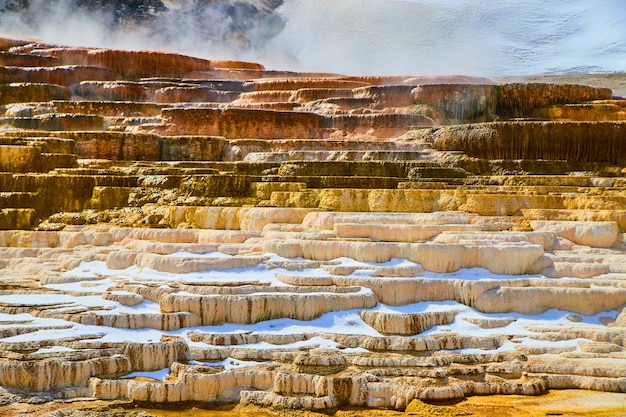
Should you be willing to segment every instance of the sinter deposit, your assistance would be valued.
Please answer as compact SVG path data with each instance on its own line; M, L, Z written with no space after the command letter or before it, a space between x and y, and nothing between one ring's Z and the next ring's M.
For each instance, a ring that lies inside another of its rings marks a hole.
M203 59L162 52L77 48L0 38L0 356L0 385L5 395L22 402L81 397L156 405L236 403L304 410L329 410L349 406L403 410L413 401L458 401L470 396L500 394L540 395L559 388L626 393L626 102L607 89L567 84L498 84L482 77L356 76L270 71L257 63Z

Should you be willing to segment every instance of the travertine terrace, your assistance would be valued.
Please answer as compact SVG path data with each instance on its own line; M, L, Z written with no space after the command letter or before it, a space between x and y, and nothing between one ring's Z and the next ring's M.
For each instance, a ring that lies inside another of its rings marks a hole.
M270 71L255 63L198 59L169 53L67 47L0 38L0 386L19 403L33 396L54 399L85 397L163 405L236 403L322 411L349 406L403 410L412 400L453 401L476 395L505 394L541 395L549 390L574 388L625 393L626 384L626 102L607 89L578 85L500 84L477 77L358 76Z

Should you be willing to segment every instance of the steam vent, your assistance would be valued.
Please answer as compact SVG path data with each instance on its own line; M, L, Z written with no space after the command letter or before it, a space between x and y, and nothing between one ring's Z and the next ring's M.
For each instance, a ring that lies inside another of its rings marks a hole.
M0 383L4 405L84 398L155 407L241 405L324 412L350 407L400 410L419 403L457 402L469 397L497 394L542 395L551 390L574 389L626 393L626 100L615 97L610 89L570 84L498 84L488 79L462 76L352 76L267 70L257 63L207 60L163 52L76 48L0 38Z

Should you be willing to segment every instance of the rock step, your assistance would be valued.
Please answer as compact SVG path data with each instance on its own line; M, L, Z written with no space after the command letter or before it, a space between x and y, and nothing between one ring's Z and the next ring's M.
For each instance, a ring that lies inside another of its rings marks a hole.
M383 138L397 137L410 130L418 128L434 126L435 122L431 118L416 114L390 113L373 113L371 114L356 114L329 116L325 117L325 125L333 129L350 133L368 134Z
M0 146L5 145L22 145L38 147L43 153L55 153L76 154L76 148L74 140L54 137L20 137L2 136L0 139Z
M333 211L416 212L453 211L458 210L487 216L500 215L518 216L522 214L522 209L584 209L591 206L596 210L621 210L626 204L626 199L621 191L612 196L580 195L527 195L515 193L504 193L466 192L461 189L440 190L436 189L322 189L316 192L316 198L308 201L318 205L308 206ZM292 197L297 200L298 194L291 192L275 192L277 199L272 198L272 203L281 206L290 202Z
M13 208L30 208L36 205L36 200L39 196L38 193L32 192L10 192L0 191L0 209Z
M569 104L552 106L536 110L533 114L537 117L553 120L576 121L609 121L626 120L626 100L598 100L585 103L575 104Z
M197 79L185 77L186 78L164 77L146 77L138 80L139 82L148 83L160 83L182 84L190 86L200 86L209 87L215 90L230 92L236 92L240 93L252 91L252 88L248 82L225 78L203 78Z
M444 190L453 189L464 185L463 180L454 178L438 179L431 179L425 178L418 182L407 182L400 178L394 177L380 177L360 176L356 177L348 176L264 176L262 180L270 183L299 182L303 183L312 191L318 191L321 189L332 189L336 188L357 189L435 189Z
M620 165L626 164L626 145L623 139L626 133L626 122L504 122L445 127L430 132L434 148L438 150L451 151L462 151L471 157L491 159L503 159L562 160L574 162L603 162Z
M438 121L443 124L452 124L462 122L470 122L495 120L501 117L510 118L530 117L535 109L555 104L578 103L594 100L611 99L612 93L610 89L568 84L561 85L553 84L513 84L495 85L468 85L458 84L421 85L410 92L415 104L424 104L430 106L440 114Z
M441 167L436 161L428 160L414 160L410 161L294 161L282 162L276 175L283 176L370 176L387 177L406 178L413 169L441 169L447 173L446 169Z
M126 207L130 206L129 200L131 193L148 192L148 190L137 187L127 187L105 186L95 186L92 192L92 196L89 203L89 207L100 210Z
M303 104L314 101L326 99L339 98L353 98L353 89L325 88L300 88L300 89L293 91L289 101L294 101Z
M213 251L214 246L233 245L243 245L246 240L260 236L259 231L247 230L192 230L180 231L157 228L146 228L138 230L130 228L117 228L113 230L97 226L68 225L63 231L33 231L9 230L0 232L0 240L5 248L11 248L15 250L6 250L7 257L35 257L45 255L46 249L63 248L70 248L81 245L92 244L99 246L108 246L115 243L123 244L128 250L117 250L109 259L111 266L135 262L137 253L156 254L160 256L144 259L151 260L166 259L161 256L176 252L175 248L189 247L190 252L200 252ZM244 226L250 221L255 221L246 216L245 210L240 213L241 209L237 209L238 217ZM260 257L256 255L241 259L252 259L257 263L266 258ZM163 261L174 264L181 259L175 257L170 261ZM203 258L198 255L198 259L207 259L215 261L224 258ZM50 282L56 282L56 278L50 278ZM230 208L221 208L228 213ZM49 250L48 255L55 253ZM30 249L24 252L24 248Z
M35 210L30 208L4 208L0 210L0 230L29 230L34 228L39 222L38 216Z
M135 194L135 201L133 205L150 202L154 199L159 199L164 189L176 190L176 194L169 198L186 197L214 198L219 197L252 197L252 183L258 181L258 177L243 175L226 174L228 175L207 175L179 178L149 178L137 179L137 184L128 186L100 185L94 185L93 190L92 206L102 209L129 206L129 198L131 194ZM163 184L163 181L169 181L169 184Z
M65 65L88 65L108 68L120 75L123 79L136 80L147 77L165 77L184 78L190 73L196 71L206 71L215 68L264 70L262 65L238 61L230 61L208 60L159 51L128 51L104 49L78 48L49 48L36 49L30 50L31 54L56 57Z
M376 224L383 223L387 224L432 225L463 225L475 223L479 223L480 217L472 214L457 212L417 213L397 213L389 212L385 213L337 212L326 212L310 210L306 211L299 211L306 214L301 220L303 227L314 230L334 230L334 224L341 223ZM497 222L497 218L484 218L486 222L492 221L495 225ZM264 210L271 212L271 209L257 209L260 211ZM508 229L510 225L504 228L503 230Z
M541 209L526 209L522 210L523 216L531 220L550 220L573 221L608 221L615 222L622 233L626 231L626 210L619 209L613 210L594 210L596 209L583 210L550 209L543 208Z
M410 243L430 241L441 246L447 244L454 248L504 244L515 246L539 245L545 250L551 250L555 247L557 235L578 244L594 247L611 247L618 235L616 222L554 221L536 221L531 224L533 232L492 231L492 225L479 223L436 224L455 217L444 213L400 215L392 216L390 212L374 217L358 213L329 213L304 210L220 207L170 207L166 219L173 227L177 226L176 219L185 219L197 226L212 230L189 230L185 232L172 230L144 229L140 232L132 229L120 229L112 233L97 227L68 226L63 232L6 232L1 235L3 246L36 247L69 247L95 235L105 246L123 239L125 248L144 253L170 254L182 250L201 253L216 250L223 243L246 244L241 249L252 249L256 245L247 241L251 238L264 237L268 245L284 252L290 250L297 240L303 251L305 245L323 245L318 248L312 246L305 250L313 252L324 249L341 251L374 248L373 242L403 242ZM578 263L586 263L598 268L592 276L602 276L592 283L583 280L579 283L559 281L564 286L577 287L602 286L625 287L612 281L611 275L605 275L611 268L604 264L603 255L599 254L588 259L577 259ZM328 265L327 271L344 275L359 269L375 269L377 276L417 276L423 271L420 267L392 267L366 266L347 268ZM303 233L303 228L285 228L286 224L302 226L326 218L334 219L330 233ZM389 257L403 256L419 246L393 245L382 244L378 247ZM565 252L561 257L555 257L554 268L565 267L570 260ZM534 280L536 286L555 286L558 282ZM289 242L280 243L281 237L289 234L293 236ZM124 252L114 258L121 262L129 254ZM459 221L473 219L466 214L464 219L458 212ZM419 224L405 224L412 219L416 222L423 219ZM362 253L359 260L374 255ZM356 220L366 221L363 223L347 223ZM436 245L430 245L430 249L436 249ZM388 220L395 223L381 223ZM609 259L617 259L611 254ZM238 249L234 247L225 250Z
M595 176L554 175L506 175L502 176L491 176L487 178L489 185L526 186L554 186L585 187L622 187L626 185L626 180L619 178L606 178Z
M0 40L0 50L9 52L16 48L18 49L26 47L32 43L32 41L17 38L13 37L2 37Z
M28 174L0 174L0 190L7 192L34 192L39 195L31 209L36 210L39 216L45 217L60 211L79 211L88 208L94 187L97 183L96 178L92 176L61 175L57 173L51 172L50 173ZM64 158L68 155L60 155ZM63 193L58 192L63 189Z
M106 170L100 170L100 172L105 173L109 171L114 172L118 171L128 175L128 171L140 175L166 175L170 172L175 175L214 174L224 173L231 174L259 176L264 175L265 172L272 169L276 169L281 165L278 163L252 163L240 161L203 160L197 161L153 161L141 162L123 161L107 166ZM95 169L100 169L96 164ZM206 141L206 138L200 138ZM86 163L90 163L88 159Z
M423 144L415 143L401 143L394 141L385 141L364 139L352 140L348 138L336 139L326 139L322 140L314 139L292 138L288 139L230 139L225 146L223 157L229 161L236 157L244 160L249 153L271 152L310 151L413 151L422 151L427 152Z
M127 175L123 174L117 175L110 175L106 172L100 172L95 175L87 173L74 173L74 168L58 168L46 175L33 178L32 182L27 182L26 188L31 186L42 187L47 182L54 182L56 178L67 181L75 181L77 185L82 184L86 187L90 184L97 186L137 187L142 185L141 177L133 175Z
M118 179L123 177L132 178L140 178L148 180L152 179L156 180L169 178L178 179L183 176L196 175L206 175L210 174L214 175L219 174L219 170L212 168L204 168L200 167L196 168L178 168L163 166L144 166L130 163L126 166L120 165L112 166L111 161L105 160L100 167L100 161L88 160L80 160L81 168L57 168L55 172L66 175L91 175L96 176L97 180L103 184L106 184L106 177L112 177Z
M491 85L426 85L417 87L409 85L357 86L352 94L358 99L369 99L388 107L405 107L413 104L430 105L438 115L437 119L441 123L482 120L494 120L497 116L520 117L529 116L532 110L555 102L566 102L577 103L596 98L610 98L607 89L594 89L586 86L539 84L527 85L523 84ZM229 92L223 90L224 84L194 81L186 82L178 78L144 78L141 83L126 81L83 81L73 90L78 96L119 100L129 99L152 100L167 102L183 101L200 102L228 102L237 98L239 89L246 89L244 85L233 85L237 90ZM315 88L303 78L278 80L274 79L256 81L248 84L252 88L262 91L272 85L287 91L296 90L300 87ZM329 79L312 79L313 84L340 88L342 83L356 83L329 77ZM522 105L529 96L537 97L538 91L545 101ZM288 98L283 93L280 102L303 100ZM28 81L28 78L13 77L17 80ZM342 104L352 107L347 101ZM266 98L270 98L273 94L266 94ZM318 95L319 99L329 98ZM447 94L452 96L443 99ZM97 77L81 77L91 79Z
M77 165L77 154L59 153L48 153L42 152L40 155L40 169L44 172L49 172L55 169L60 168L71 168Z
M534 186L501 186L479 185L466 185L462 188L469 194L476 193L492 194L497 193L527 195L564 195L568 193L572 195L589 195L600 191L606 196L618 195L623 191L623 187L586 187L564 186L550 186L546 185Z
M450 165L464 169L470 173L477 175L486 176L515 175L543 175L574 176L582 173L586 175L606 177L619 177L623 175L619 166L606 162L594 162L559 160L543 160L521 159L509 160L505 159L495 160L490 160L479 158L469 158L461 151L446 151L444 159L449 155L453 158L459 158ZM478 179L478 183L484 183L482 180ZM435 151L435 155L443 155L436 153Z
M78 114L95 115L105 117L114 117L135 116L152 117L160 115L161 110L166 104L125 101L76 101L54 100L53 101L12 104L6 105L5 116L25 116L32 117L33 115L45 113Z
M269 184L296 183L300 183L305 185L309 189L363 188L368 189L376 188L377 189L397 189L402 179L388 176L384 176L380 177L359 175L360 176L340 175L305 175L283 176L278 176L264 176L263 181Z
M70 91L66 88L55 84L33 83L4 83L0 85L0 105L14 103L45 102L53 100L69 100L71 96Z
M458 312L452 310L448 311L407 314L364 310L360 312L360 316L367 324L375 329L383 335L396 335L407 336L419 334L435 326L450 324L454 319Z
M262 110L285 111L300 111L301 106L299 103L289 102L266 102L244 103L233 103L235 102L222 105L226 108L248 109L255 110Z
M318 207L327 209L363 211L392 200L396 210L416 210L422 212L441 210L459 210L486 215L518 215L527 209L578 209L588 207L606 210L619 209L624 202L623 188L604 187L602 197L594 197L596 187L589 187L590 193L582 192L581 187L565 186L464 186L457 171L433 167L419 167L423 162L413 161L408 164L387 164L381 170L382 177L364 176L357 163L346 162L318 163L304 168L310 175L264 175L260 172L248 174L246 166L261 168L255 164L235 163L200 164L220 168L172 168L168 165L120 168L116 169L57 168L52 176L25 176L3 175L1 191L39 191L44 196L50 194L42 190L60 181L74 181L82 190L81 195L89 193L89 200L93 207L106 208L134 206L151 202L197 197L206 198L228 197L233 198L261 198L273 205L287 207ZM409 177L416 166L434 174L431 182L408 183L395 175L405 175L409 166ZM75 164L75 154L43 154L46 162L58 166ZM268 164L279 173L292 172L296 174L303 169L302 165L295 169L289 165ZM164 189L175 192L164 199L159 195ZM69 200L54 198L50 199L68 207ZM376 173L372 165L363 165L369 173ZM39 210L50 211L54 207L35 206ZM345 175L328 175L329 168ZM228 204L246 204L246 200L233 201ZM351 206L345 206L345 201L351 201ZM340 207L336 205L338 201L344 201ZM230 174L223 169L234 169ZM607 185L616 184L612 179ZM85 207L84 201L77 206ZM458 182L444 178L451 177Z
M464 224L460 225L423 225L370 223L366 224L354 223L335 223L333 231L336 237L344 239L370 239L375 241L398 242L412 242L432 240L441 243L458 243L459 240L489 240L490 237L496 241L500 239L507 242L509 237L512 237L518 241L531 243L526 234L514 235L511 233L506 233L506 237L491 235L482 231L479 225L473 224L468 225ZM537 244L537 239L532 242Z
M8 67L4 67L0 74L0 77L4 78L8 82L34 83L43 84L54 84L69 87L85 80L95 80L112 81L119 77L115 72L109 69L97 66L81 65L64 65L60 66L30 67L22 68L14 66ZM45 59L48 57L41 57Z
M92 158L96 157L117 160L132 159L155 160L176 160L185 158L217 161L245 157L248 153L270 148L286 146L287 139L265 142L252 140L227 140L222 137L208 136L179 137L175 136L161 137L157 135L116 132L66 132L52 133L40 131L26 132L13 131L8 134L12 137L37 137L55 135L62 138L75 140L77 144L77 151L80 158ZM506 161L487 165L478 161L460 160L457 165L474 174L490 174L484 170L504 169L514 171L527 171L539 174L520 181L519 176L510 176L494 179L495 181L507 183L506 179L523 183L531 183L535 178L541 178L542 173L563 174L579 171L604 169L608 168L594 162L548 161L534 161L528 160ZM387 149L410 148L423 150L423 146L366 143L362 145L355 141L346 143L346 148L353 144L358 148L374 149L378 148ZM315 140L298 140L308 149L320 148L326 142ZM597 178L592 180L577 179L572 178L567 180L573 183L588 181L601 185L603 180ZM328 141L331 146L335 146L335 141ZM154 147L154 142L159 143L158 147ZM428 151L424 151L426 156Z
M121 81L85 81L72 85L71 90L74 97L84 100L103 101L123 101L167 103L186 102L211 102L218 103L231 102L239 96L239 91L225 91L216 89L210 86L194 83L189 84L169 81Z
M380 103L385 107L406 107L414 104L414 100L412 94L413 89L416 88L416 85L408 85L405 84L401 85L368 86L353 89L353 94L354 98L367 99Z
M410 161L422 159L431 153L422 151L383 150L346 150L342 151L312 150L295 150L286 152L253 152L249 153L244 157L244 161L253 162L272 162L295 161L397 161Z
M436 180L451 178L465 178L469 175L462 168L456 168L437 166L419 166L415 167L411 167L406 175L409 180L438 179Z
M277 91L269 90L267 91L259 91L245 92L240 94L240 96L232 103L237 105L241 104L252 103L285 103L298 100L292 100L292 96L294 92L290 90L279 90Z
M411 181L399 181L397 188L400 189L446 189L453 188L465 185L466 181L464 178L420 178L419 180Z
M587 315L595 314L606 309L620 308L620 303L626 296L626 288L611 288L611 284L590 288L587 277L579 278L567 278L563 281L549 278L543 282L516 278L484 282L467 280L422 278L418 273L416 277L358 277L354 276L310 277L302 282L316 285L361 286L371 289L381 303L391 306L400 306L427 301L437 301L454 300L486 313L505 313L518 312L524 314L541 314L552 307ZM436 252L436 245L425 243L423 244L396 244L414 251L417 256L434 256L424 263L424 270L436 272L450 272L466 265L494 270L505 270L498 262L505 262L501 256L528 256L522 246L507 245L506 253L498 253L502 246L491 243L492 249L488 250L485 245L456 245L450 246L455 252L454 256L444 256L444 251ZM339 253L358 249L349 246L360 246L360 250L367 250L364 242L345 242L340 251L337 244L333 250ZM301 285L299 278L280 274L277 278L291 285ZM313 248L322 244L312 243L306 251L307 256L316 257L324 256L322 251L317 252ZM524 270L530 271L536 267L517 262L510 270ZM363 253L363 259L372 259L376 255ZM486 256L498 256L500 260L482 259ZM566 295L570 291L571 298L549 299ZM584 302L586 290L590 300ZM420 251L425 254L417 255Z
M106 130L103 116L93 115L71 114L55 114L48 114L36 115L32 117L6 117L0 118L0 123L20 129L52 131L85 130L90 131L97 131Z
M45 136L53 136L75 141L78 158L85 159L108 159L114 161L134 160L133 161L183 160L189 156L195 158L206 161L220 161L224 143L224 138L206 136L194 137L174 137L163 138L157 135L137 133L113 132L104 131L98 132L77 130L73 131L49 132L41 131L26 132L14 131L10 132L9 136L23 138Z
M299 320L311 320L320 316L325 313L333 311L367 308L372 308L377 302L376 298L370 293L349 294L321 292L306 294L293 293L289 295L290 303L283 303L284 295L276 294L227 295L215 296L166 294L159 299L162 311L166 313L185 311L195 314L200 318L200 325L217 325L225 323L238 323L247 324L267 320L289 317ZM253 305L251 309L246 308L247 305Z
M175 196L195 196L207 198L224 197L254 197L268 199L275 205L283 206L288 199L292 199L300 193L306 193L315 198L306 206L346 211L354 210L361 211L372 210L380 204L382 208L386 202L395 201L393 209L398 211L411 210L426 212L441 210L459 210L486 215L518 215L529 209L580 209L592 204L596 210L618 210L625 202L621 191L617 190L613 193L606 189L602 197L582 194L575 195L569 194L568 189L549 187L536 187L530 194L527 187L498 187L497 191L482 187L465 187L461 190L450 189L451 185L432 188L394 189L402 185L399 179L385 177L317 176L263 177L270 182L259 182L260 176L231 174L217 175L212 174L189 177L182 175L112 175L101 172L93 177L91 170L69 170L57 169L53 175L35 177L7 174L2 177L4 184L1 189L5 191L42 190L60 181L73 181L83 190L93 190L90 196L93 207L108 208L129 206L129 195L135 194L134 205L159 198L160 190L176 190ZM68 155L60 154L60 158L67 159ZM295 184L292 188L284 183ZM577 187L569 191L579 191ZM70 162L74 160L70 154ZM335 205L342 201L341 206Z
M253 91L269 91L288 90L292 91L305 88L342 89L353 89L359 87L365 87L367 83L360 81L343 80L336 77L331 77L325 78L321 77L311 78L296 77L294 78L281 78L259 79L252 81Z
M373 99L369 98L334 97L320 100L309 103L310 104L304 108L310 107L316 110L317 106L321 106L320 112L324 112L322 108L326 105L332 105L332 110L328 113L333 114L350 113L351 110L364 109L373 109L377 103Z
M170 135L212 135L223 136L229 139L248 138L284 139L293 137L312 138L321 138L328 137L331 130L339 130L354 133L372 133L380 137L387 137L400 134L414 127L433 125L432 120L419 115L401 114L376 114L333 116L323 116L313 113L248 109L227 108L222 110L207 108L164 108L162 114Z
M211 87L205 86L171 86L158 89L154 92L153 101L160 103L204 103L208 102L215 103L229 103L238 98L240 93L236 91L227 91L217 90Z
M113 132L120 132L131 133L138 129L143 129L147 126L152 125L158 125L162 124L162 118L159 116L150 117L140 116L132 116L130 117L112 117L107 119L107 130Z
M0 145L0 172L14 172L18 173L35 172L48 172L57 167L72 167L77 165L77 157L75 154L61 153L51 153L41 152L41 148L37 146L21 145Z
M54 66L58 65L58 59L53 57L44 57L36 55L24 53L15 53L3 51L0 54L0 65L7 67L7 66L18 67L35 67Z
M514 242L494 244L490 242L482 242L451 244L439 244L431 242L420 243L386 242L362 240L319 240L297 239L280 240L266 240L263 244L263 251L290 258L302 257L313 261L328 261L339 258L346 257L362 262L384 263L396 258L406 259L419 264L427 271L443 273L455 272L462 268L484 268L495 274L516 275L533 274L550 265L550 261L543 258L544 252L542 246L523 242ZM381 301L388 304L387 299L377 293ZM450 299L447 294L441 300ZM350 285L368 285L356 283Z
M45 358L39 357L29 358L28 354L20 355L2 363L1 381L2 385L22 390L30 390L35 392L50 391L62 388L87 386L90 378L101 374L96 370L111 376L121 373L125 374L134 371L169 366L174 362L184 360L188 353L188 348L182 339L163 337L160 343L102 343L95 349L89 349L84 346L80 346L80 342L76 340L64 342L70 346L74 345L84 351L68 357L58 352L52 357ZM36 379L26 377L33 367L39 372L51 373L52 378ZM50 341L45 341L38 346L28 349L35 351L42 347L46 347ZM18 350L9 346L3 346L3 349Z
M84 100L101 101L119 101L142 102L171 103L227 103L236 99L240 96L240 91L228 91L217 89L210 85L205 85L197 83L188 83L173 81L158 80L134 81L116 81L83 81L70 87L74 97Z

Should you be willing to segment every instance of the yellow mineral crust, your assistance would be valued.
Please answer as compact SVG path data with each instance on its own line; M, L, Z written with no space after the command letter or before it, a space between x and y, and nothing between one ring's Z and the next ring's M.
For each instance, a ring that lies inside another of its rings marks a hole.
M398 415L625 415L623 396L626 392L626 182L624 102L607 88L580 84L505 82L466 76L356 76L267 70L257 63L194 58L169 52L73 47L0 38L0 415L65 415L76 410L116 413L116 407L145 407L150 415L321 415L349 416Z

